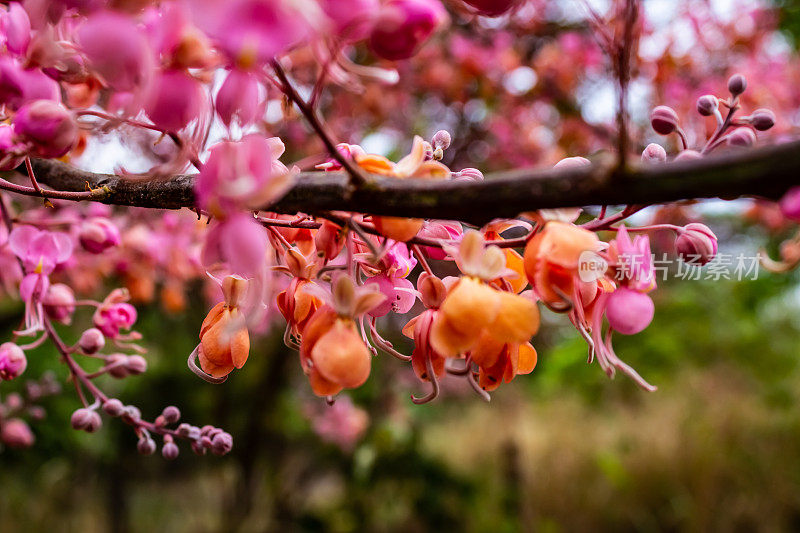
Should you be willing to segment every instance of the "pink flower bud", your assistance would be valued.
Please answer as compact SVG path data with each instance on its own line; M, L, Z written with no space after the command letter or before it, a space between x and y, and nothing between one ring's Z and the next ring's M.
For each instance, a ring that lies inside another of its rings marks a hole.
M36 100L20 108L13 121L14 129L20 139L31 145L31 152L39 157L50 158L60 157L70 151L78 141L78 126L72 114L64 106L51 100Z
M656 132L662 135L668 135L672 133L677 129L679 121L678 115L671 107L665 106L657 106L651 113L650 117L651 125Z
M676 156L675 161L689 161L701 159L703 158L703 155L699 152L695 150L688 149L682 151Z
M654 143L650 143L645 149L642 154L642 161L649 163L664 163L667 159L667 155L665 149L661 145Z
M586 158L577 156L579 157L573 157L565 158L559 161L555 164L553 168L563 169L564 168L573 168L587 166L591 165L591 162Z
M705 225L700 223L690 223L684 227L675 242L677 252L682 260L695 264L704 265L713 260L717 253L718 249L718 243L717 238L713 232Z
M169 460L173 460L177 458L179 454L179 448L174 442L170 441L165 443L162 448L162 455L165 459Z
M57 321L66 324L70 323L72 315L75 310L75 297L71 288L66 285L61 283L50 285L42 300L45 310L48 316Z
M152 455L156 450L156 444L153 439L148 436L144 436L137 442L137 450L139 454L146 455Z
M78 430L82 430L86 428L91 422L93 411L86 408L81 408L76 410L75 410L71 416L70 423L73 429Z
M637 334L646 328L652 321L654 314L654 303L648 295L626 287L619 287L608 298L606 309L606 316L611 327L616 331L625 335Z
M78 345L82 352L88 355L94 354L102 350L105 345L105 338L102 332L96 328L89 328L83 332L79 340Z
M368 36L371 26L380 6L378 0L322 0L320 3L326 15L331 19L335 31L339 37L351 42L360 40Z
M121 329L130 329L135 322L137 317L136 309L131 305L122 301L121 303L105 304L101 305L96 311L93 317L94 325L107 337L116 338L120 333Z
M31 24L27 13L20 3L16 2L11 2L8 6L8 11L4 13L0 21L0 26L5 37L5 43L8 51L18 55L24 54L31 39Z
M19 166L24 160L24 153L27 151L25 146L17 142L13 128L7 124L0 124L0 170L12 170Z
M460 171L452 174L453 179L457 181L483 181L484 177L483 173L479 170L474 168L465 168Z
M0 423L0 440L6 445L13 448L27 448L33 445L35 438L28 425L23 420L14 418Z
M431 140L431 144L434 150L439 150L437 149L446 150L450 145L452 140L449 132L445 130L438 130L434 135Z
M147 369L147 362L142 356L136 355L128 356L125 366L128 372L132 375L138 375L144 373Z
M152 86L145 107L146 114L156 126L171 132L177 132L186 126L201 113L205 100L200 83L184 72L171 70L162 73Z
M81 246L90 253L99 254L112 247L119 245L121 241L120 233L117 227L112 221L107 218L99 217L92 217L82 223L78 237Z
M765 131L770 129L775 125L776 119L774 112L768 109L761 108L754 111L749 119L751 124L757 131Z
M258 80L253 74L234 69L228 75L220 88L215 101L216 112L225 125L230 127L235 118L241 126L250 125L257 119L263 108L260 98Z
M476 13L483 16L493 17L497 17L512 9L515 5L519 3L519 0L463 0L467 5L471 6Z
M407 59L415 55L424 42L433 34L437 27L446 22L447 18L446 12L438 0L390 0L381 7L370 37L370 47L377 56L390 60L400 60Z
M785 217L795 221L800 221L800 186L795 186L788 190L780 201L779 204L781 211Z
M177 407L173 406L167 406L163 411L161 416L163 416L166 423L169 424L173 424L179 421L181 415L180 411Z
M211 447L211 451L216 455L224 455L230 452L232 448L233 444L233 440L231 435L227 433L223 432L213 437Z
M117 417L121 415L124 411L124 406L120 400L115 398L111 398L104 402L102 408L104 412L108 415L113 417Z
M739 96L746 90L747 86L747 82L745 77L741 74L737 73L730 77L728 81L728 89L733 96Z
M740 127L735 130L726 137L726 141L728 145L736 147L749 147L754 145L757 141L756 135L753 130L747 127Z
M127 366L127 361L128 357L124 354L116 353L109 355L106 359L106 365L109 369L107 374L117 379L122 379L128 376L129 374Z
M20 376L25 370L27 366L27 360L23 351L20 347L11 342L7 342L0 345L0 380L11 380Z
M713 115L714 111L718 109L719 103L718 99L712 95L702 95L698 100L696 106L698 113L704 116L708 116Z

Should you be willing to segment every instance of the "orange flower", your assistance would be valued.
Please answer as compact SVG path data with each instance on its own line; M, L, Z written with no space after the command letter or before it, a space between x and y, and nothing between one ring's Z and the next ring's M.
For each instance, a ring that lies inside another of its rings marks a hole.
M494 338L484 333L479 340L478 344L470 351L471 360L479 365L479 374L478 383L483 390L490 391L494 390L503 382L509 383L517 375L531 373L537 364L537 352L530 343L517 344L513 343L498 344Z
M450 170L444 165L436 161L425 159L426 149L426 143L420 136L415 136L411 153L395 163L382 156L374 154L355 155L355 162L363 169L371 173L398 178L421 178L442 179L450 176ZM410 240L419 232L423 225L423 220L419 219L373 216L373 223L378 231L384 236L395 240L404 242Z
M507 273L503 251L495 246L484 248L484 239L478 232L468 231L464 236L460 245L457 260L460 268L465 275L451 288L441 306L438 317L431 330L431 344L436 351L446 357L455 357L474 348L484 334L500 344L511 343L521 344L527 342L539 329L539 311L534 301L524 296L498 290L485 282L496 279Z
M296 247L286 251L285 255L286 269L293 277L287 289L278 294L277 299L278 308L285 319L290 333L296 336L303 330L307 321L322 304L321 300L304 289L314 282L310 279L316 273L317 265L308 262L303 254Z
M222 283L224 301L217 304L208 314L201 327L200 336L200 345L197 352L201 369L206 373L215 378L221 378L227 376L234 368L241 369L249 356L250 339L244 317L240 310L240 306L247 289L247 281L237 276L227 276Z
M566 311L577 289L582 290L578 276L579 261L583 252L597 252L603 247L595 233L568 223L557 221L547 222L542 231L538 233L529 241L524 254L524 267L527 278L539 297L552 309ZM593 290L582 291L592 293Z
M332 305L324 305L314 312L303 328L300 349L301 364L309 379L313 392L319 396L328 396L336 394L343 389L360 387L368 378L371 368L371 354L364 341L358 333L354 319L364 314L383 302L385 295L366 287L358 287L352 279L345 275L341 275L332 282Z

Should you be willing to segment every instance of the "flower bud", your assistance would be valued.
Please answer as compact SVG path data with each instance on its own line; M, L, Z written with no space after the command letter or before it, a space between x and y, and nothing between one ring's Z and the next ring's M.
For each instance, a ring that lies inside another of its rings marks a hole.
M646 163L664 163L667 159L667 155L665 149L661 145L654 143L650 143L645 149L642 154L642 161Z
M678 115L671 107L665 106L657 106L651 113L650 117L651 125L658 134L665 135L671 134L677 129L679 121Z
M747 87L747 82L745 77L741 74L737 73L730 77L728 81L728 89L734 97L741 95L745 91Z
M241 126L247 126L256 120L261 109L259 91L259 84L257 78L251 73L234 69L228 75L220 88L215 100L215 109L220 118L226 126L230 127L235 118Z
M83 222L78 236L81 246L92 254L99 254L112 247L120 244L121 240L120 233L116 225L107 218L99 217L93 217Z
M684 227L675 242L676 250L683 261L695 264L704 265L714 259L718 250L718 243L717 238L713 232L705 225L700 223L690 223Z
M59 283L50 285L42 300L44 309L49 317L61 323L68 324L71 322L71 317L75 310L75 297L71 288L64 284Z
M800 221L800 186L795 186L787 191L779 202L779 206L784 216L795 221Z
M113 377L119 379L126 378L129 374L127 363L128 356L118 353L109 355L106 359L106 366L109 367L108 374Z
M703 155L699 152L695 150L688 149L682 151L675 157L675 161L689 161L701 159L703 158Z
M35 438L28 425L23 420L14 418L4 421L0 424L0 441L9 447L16 448L27 448L33 445Z
M452 174L453 179L457 181L483 181L484 177L483 173L479 170L474 168L465 168L460 171Z
M138 422L141 418L141 413L139 409L134 406L130 405L125 407L124 411L121 416L126 423L134 423Z
M233 442L232 436L225 432L223 432L218 434L212 439L211 450L215 455L224 455L228 453L232 450Z
M177 458L179 454L179 448L174 442L170 441L164 444L162 448L162 455L165 459L169 460L173 460Z
M515 5L519 3L519 0L464 0L464 3L472 7L476 14L489 17L497 17L502 15L512 9Z
M0 24L4 32L6 48L11 52L18 55L24 54L27 49L31 39L31 23L27 13L20 3L11 1L8 5L8 11L3 14Z
M451 136L449 132L445 130L438 130L434 135L431 141L431 144L434 150L440 149L445 150L450 147L451 141Z
M591 162L586 158L578 156L579 157L570 157L562 159L555 164L553 168L560 169L569 168L573 168L586 166L590 166Z
M64 155L74 147L78 139L78 126L71 112L62 105L51 100L37 100L22 106L13 119L14 129L20 139L29 144L34 155L45 158L55 158Z
M428 308L439 308L447 295L447 290L443 282L438 277L425 273L419 275L418 284L418 289L420 293L422 303Z
M121 416L125 408L122 402L118 399L114 398L110 398L103 403L102 408L105 413L110 416L115 417Z
M726 141L728 145L738 147L749 147L754 145L757 141L756 135L753 130L747 127L740 127L735 130L726 137Z
M156 450L156 444L154 440L148 436L140 438L137 444L137 450L139 454L146 455L152 455Z
M703 116L709 116L715 113L713 112L718 109L719 103L718 99L712 95L702 95L697 101L696 107L699 114Z
M163 410L162 415L166 423L169 424L173 424L179 421L181 415L180 411L177 407L173 406L168 406Z
M20 376L25 370L27 366L27 360L23 351L20 347L11 342L7 342L0 345L0 380L11 380Z
M775 125L776 119L774 112L768 109L761 108L754 111L749 119L751 124L757 131L765 131L770 129Z
M205 101L200 83L183 71L164 71L152 86L145 107L146 114L155 125L165 130L172 132L180 131L200 113Z
M128 356L126 361L125 366L128 372L132 375L138 375L144 373L147 369L147 362L142 356L136 355L131 355L133 356Z
M84 354L91 355L96 353L103 349L105 345L105 338L102 332L96 328L89 328L83 332L78 343L79 348Z
M70 422L73 429L78 430L82 430L86 428L90 423L92 417L93 411L86 408L82 408L75 410L71 416Z
M606 316L611 327L616 331L625 335L631 335L641 332L651 323L654 315L654 303L648 295L626 287L619 287L608 297L606 309Z
M390 60L401 60L414 56L422 45L447 18L446 12L438 0L390 0L381 7L371 34L369 42L372 51L379 57Z
M46 412L44 408L40 406L30 406L26 411L32 420L39 421L43 420L46 416Z
M199 441L192 441L191 446L192 451L197 455L206 455L207 449L211 447L210 441L207 446Z

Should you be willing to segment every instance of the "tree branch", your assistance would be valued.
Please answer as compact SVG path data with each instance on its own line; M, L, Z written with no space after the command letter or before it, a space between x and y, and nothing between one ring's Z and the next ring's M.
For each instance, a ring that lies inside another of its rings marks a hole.
M710 156L700 160L638 167L619 172L613 161L600 162L588 167L535 170L522 169L488 175L484 182L403 179L369 176L362 187L354 192L349 186L349 176L342 172L322 172L301 173L290 192L275 205L262 207L266 210L293 214L299 212L317 214L328 211L350 211L370 214L425 218L452 219L481 224L495 218L512 217L522 212L545 208L598 205L649 204L699 198L754 196L777 199L791 186L800 185L800 140L789 143ZM98 201L110 204L171 209L194 206L193 177L184 175L162 180L133 180L120 176L89 173L53 160L34 160L33 165L39 181L59 191L85 191L89 188L106 187L106 195Z

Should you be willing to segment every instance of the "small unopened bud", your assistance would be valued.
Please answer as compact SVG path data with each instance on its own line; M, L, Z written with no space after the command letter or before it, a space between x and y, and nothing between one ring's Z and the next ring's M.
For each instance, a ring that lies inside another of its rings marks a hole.
M702 95L698 100L696 105L698 113L704 116L709 116L715 113L713 112L718 109L719 101L715 96L711 95Z
M83 429L89 433L93 433L102 427L102 420L99 414L94 411L90 411L90 415L86 425Z
M145 455L152 455L156 450L156 444L154 440L148 436L140 439L137 444L137 449L140 454Z
M780 201L779 204L781 211L785 217L795 221L800 221L800 186L795 186L788 190L784 195Z
M144 373L147 369L147 362L142 356L136 355L131 355L133 356L128 356L126 361L125 366L128 372L132 375L138 375Z
M689 161L701 159L703 158L703 155L699 152L695 150L688 149L682 151L676 156L675 161Z
M127 377L129 373L127 365L128 356L118 353L110 355L106 358L106 365L109 369L108 374L115 378L120 379Z
M179 454L179 448L174 442L170 441L164 444L162 448L162 455L165 459L169 460L173 460L177 458Z
M180 411L177 407L173 406L168 406L163 410L162 415L166 423L169 424L173 424L179 421L181 415Z
M200 441L192 441L191 446L192 451L196 454L201 456L206 454L208 447L210 447L210 441L208 445L209 446L204 446Z
M120 400L115 398L111 398L104 402L102 408L105 413L110 416L115 417L119 416L123 414L125 408L123 404Z
M710 228L703 224L699 223L690 223L683 228L675 243L677 252L681 259L692 264L704 265L713 260L717 253L718 249L718 243L717 238Z
M645 149L642 154L642 161L649 163L661 163L666 162L667 158L667 154L664 148L660 145L655 143L650 143Z
M105 338L102 332L96 328L89 328L83 332L78 343L80 350L85 354L92 355L102 350L105 345Z
M9 411L15 411L20 409L24 405L24 401L22 397L19 393L9 393L5 398L5 405Z
M747 82L745 77L741 74L736 73L728 81L728 89L734 97L741 95L746 90L747 86Z
M13 448L27 448L33 445L35 438L28 425L22 420L17 418L4 421L0 425L0 441L6 445Z
M465 168L460 171L452 174L453 179L460 181L483 181L484 177L483 173L479 170L474 168Z
M651 113L650 117L651 125L656 132L662 135L667 135L673 133L678 128L679 118L675 110L667 106L657 106Z
M94 254L99 254L110 248L120 244L121 239L119 230L113 222L107 218L99 217L94 217L85 221L82 225L78 236L81 246L86 250Z
M93 411L86 408L81 408L76 410L75 410L71 416L70 423L73 429L77 430L81 430L85 429L90 422L90 420L92 417Z
M20 376L25 370L27 366L27 360L23 350L15 344L10 342L7 342L0 345L0 380L11 380Z
M211 451L216 455L224 455L230 452L232 448L233 444L233 440L231 435L225 432L218 434L212 439Z
M139 409L134 406L130 405L125 407L125 409L122 415L123 420L127 423L134 423L138 422L141 418L141 413Z
M44 408L40 406L31 406L26 410L31 419L38 421L42 420L46 417L46 412Z
M75 308L75 297L71 288L62 283L58 283L50 285L42 300L43 305L48 316L55 320L68 325Z
M23 141L30 144L33 153L39 157L50 158L60 157L70 151L78 141L78 126L73 114L62 105L52 100L37 100L23 106L14 117L13 122L15 132Z
M432 147L436 150L438 149L445 150L451 145L451 136L449 132L445 130L439 130L433 135L431 142Z
M749 147L754 145L757 141L756 135L753 130L747 127L740 127L735 130L726 137L726 141L728 145L738 147Z
M774 112L768 109L761 108L754 111L750 118L750 123L757 131L765 131L770 129L775 125L776 119Z

